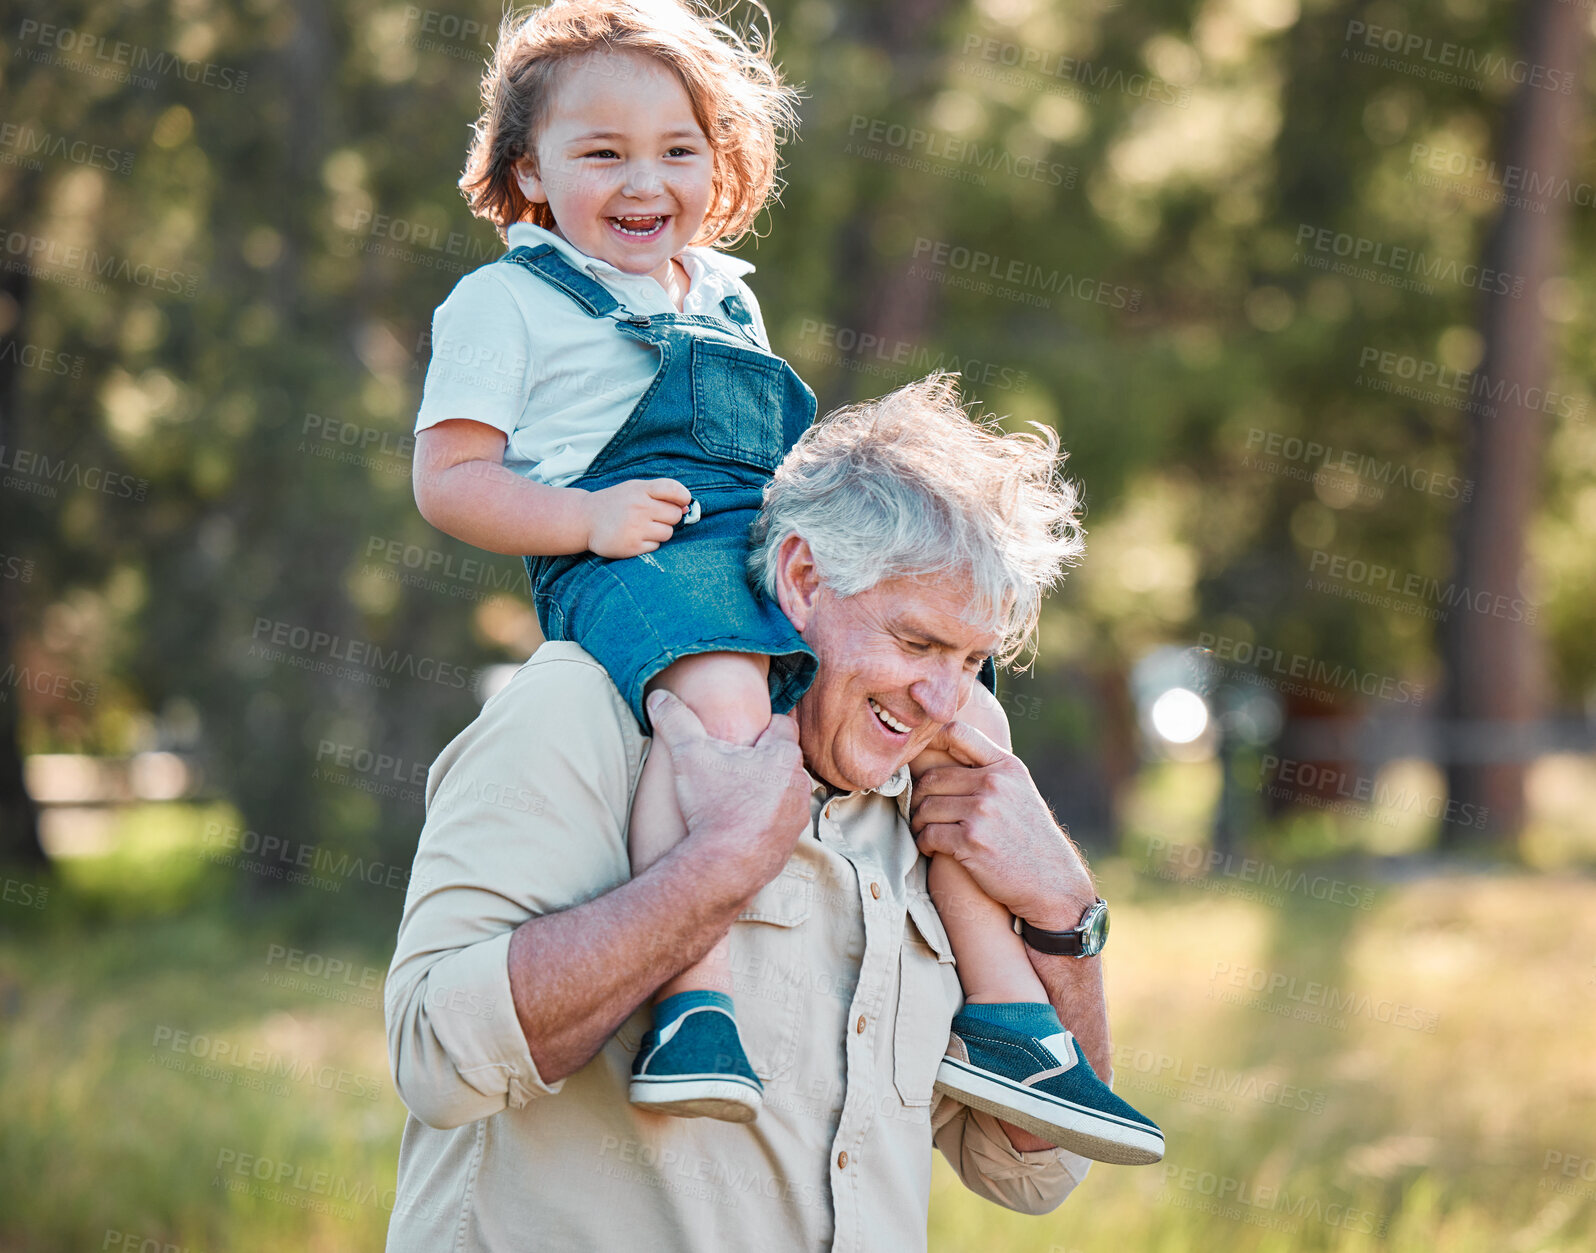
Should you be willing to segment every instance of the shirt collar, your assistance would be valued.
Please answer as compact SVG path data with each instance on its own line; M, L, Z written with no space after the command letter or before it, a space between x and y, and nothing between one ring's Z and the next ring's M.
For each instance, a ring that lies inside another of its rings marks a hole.
M911 791L911 777L908 765L904 764L884 783L874 788L869 788L856 792L837 794L846 797L861 797L873 794L895 799L900 812L907 820ZM828 786L810 773L812 795L828 792Z
M562 236L529 222L516 222L507 229L507 247L551 245L570 263L600 280L635 281L646 276L630 274L601 259L585 254ZM704 246L690 246L677 255L689 277L690 290L698 288L701 282L708 283L719 290L732 290L735 279L754 271L755 266L746 260Z

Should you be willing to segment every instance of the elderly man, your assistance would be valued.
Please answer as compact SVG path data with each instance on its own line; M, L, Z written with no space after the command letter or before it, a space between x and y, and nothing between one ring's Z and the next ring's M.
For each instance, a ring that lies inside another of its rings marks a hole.
M648 744L607 674L574 643L545 643L436 761L428 782L427 813L385 996L394 1082L408 1109L389 1250L892 1250L924 1249L933 1143L974 1193L1027 1214L1053 1210L1083 1178L1088 1162L936 1090L961 992L945 927L927 892L927 853L953 857L990 900L1042 931L1069 932L1098 901L1089 875L1007 743L1006 723L976 680L987 658L1035 629L1034 604L1080 545L1053 441L1002 433L968 420L948 380L934 377L822 421L783 463L754 530L750 568L818 656L818 677L790 717L778 716L752 748L709 740L688 709L664 691L650 697L654 731L669 744L688 837L641 874L630 876L625 821ZM728 935L740 1032L766 1095L757 1122L743 1124L647 1114L626 1099L653 991ZM1026 952L1050 999L1099 1074L1109 1075L1109 1038L1098 958ZM929 746L952 758L912 784L907 764Z

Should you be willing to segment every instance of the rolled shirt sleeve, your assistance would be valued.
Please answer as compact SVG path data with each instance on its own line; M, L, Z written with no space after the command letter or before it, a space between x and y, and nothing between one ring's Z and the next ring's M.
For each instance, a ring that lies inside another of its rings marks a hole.
M933 1141L967 1188L979 1196L1010 1209L1032 1215L1044 1214L1058 1207L1083 1180L1091 1161L1059 1147L1023 1153L1015 1149L995 1118L940 1094L932 1113Z
M546 644L440 755L428 776L426 815L384 995L391 1070L400 1098L419 1120L434 1128L453 1128L561 1091L539 1075L516 1016L506 965L510 934L529 917L561 910L611 890L630 875L624 830L645 743L602 669L573 644ZM605 709L603 716L571 716L571 710Z

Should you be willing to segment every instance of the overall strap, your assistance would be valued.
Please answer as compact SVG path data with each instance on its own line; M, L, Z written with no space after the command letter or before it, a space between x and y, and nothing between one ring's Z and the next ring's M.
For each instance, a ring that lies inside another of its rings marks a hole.
M509 251L499 260L519 264L567 294L594 317L605 317L623 306L603 286L590 276L577 270L551 245L544 243L535 248L520 246Z
M751 331L754 325L753 318L745 303L735 291L724 297L720 304L720 308L727 319L740 326Z

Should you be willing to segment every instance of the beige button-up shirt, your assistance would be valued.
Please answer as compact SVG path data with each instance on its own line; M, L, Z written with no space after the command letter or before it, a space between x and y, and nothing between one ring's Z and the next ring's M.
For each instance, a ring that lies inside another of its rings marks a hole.
M739 1027L766 1098L754 1124L640 1115L626 1100L630 1066L650 1016L643 1006L582 1070L553 1084L540 1077L517 1021L507 974L508 937L526 918L567 908L611 890L629 877L626 818L648 744L606 673L576 644L546 643L434 762L427 784L427 813L384 996L391 1067L407 1118L387 1248L394 1253L442 1253L446 1250L739 1250L911 1251L925 1249L933 1143L975 1193L1015 1210L1039 1214L1055 1208L1086 1174L1087 1160L1060 1149L1018 1153L994 1120L932 1091L961 992L947 935L926 891L926 867L907 826L908 769L874 792L833 795L816 783L811 822L782 873L759 892L731 929L731 953Z

